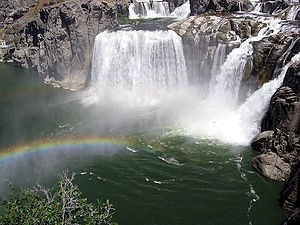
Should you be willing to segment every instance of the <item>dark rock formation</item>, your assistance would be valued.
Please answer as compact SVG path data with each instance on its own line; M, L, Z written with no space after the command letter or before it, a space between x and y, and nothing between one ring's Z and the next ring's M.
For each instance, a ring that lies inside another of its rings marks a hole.
M281 56L285 53L295 37L296 34L289 33L285 32L280 32L278 34L264 38L258 42L253 42L254 53L253 58L253 69L251 75L259 78L260 85L270 80L276 68L277 63Z
M282 181L284 181L288 179L291 171L291 168L289 164L284 162L277 154L272 152L267 152L269 153L259 155L252 159L251 164L252 162L252 166L265 176L273 180Z
M289 5L289 1L285 0L275 0L273 1L265 1L262 3L261 12L265 13L274 14L279 12L284 9L288 8L290 4Z
M235 0L190 0L191 11L191 15L196 15L211 11L216 12L233 12L242 10L243 11L249 11L253 9L251 2L247 0L243 0L239 1Z
M281 192L280 205L286 210L292 212L290 218L283 223L286 225L290 225L299 224L300 220L300 182L299 178L300 170L300 92L300 62L299 61L291 65L287 71L283 84L276 92L271 99L270 106L262 122L262 133L257 136L253 141L251 145L252 148L262 153L267 154L272 153L273 161L263 160L265 155L258 156L252 160L252 166L260 171L264 175L272 180L274 177L272 173L267 173L265 167L270 168L270 165L280 173L290 177L282 193ZM281 157L280 166L285 165L282 170L277 166L278 158L276 157ZM288 170L285 163L289 164L291 168L289 176L287 174Z
M12 25L15 21L23 16L34 6L38 3L38 0L1 0L0 3L0 30L5 29Z
M47 75L46 82L68 89L75 90L84 87L89 74L94 39L97 34L106 29L117 25L117 7L104 1L92 0L85 0L79 1L71 0L68 1L35 9L35 15L28 14L17 20L13 27L9 29L5 32L6 38L12 40L17 43L16 50L13 56L14 63L18 66L28 68L34 68L39 72Z

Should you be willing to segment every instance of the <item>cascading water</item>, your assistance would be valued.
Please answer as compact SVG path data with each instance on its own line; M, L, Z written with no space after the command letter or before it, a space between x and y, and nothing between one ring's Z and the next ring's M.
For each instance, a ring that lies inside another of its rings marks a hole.
M101 33L96 37L95 42L92 66L92 72L91 77L93 86L102 89L107 86L111 89L121 89L125 91L129 91L138 92L145 89L153 90L177 90L187 86L187 76L182 44L181 39L174 31L141 31L128 31L106 32Z
M165 1L152 1L146 0L144 1L138 1L135 3L131 3L129 7L129 19L152 18L161 17L168 17L170 14L169 3Z
M129 19L153 18L162 17L174 17L180 19L186 18L190 13L190 4L189 0L180 6L178 7L170 14L169 2L165 1L153 0L155 1L144 0L140 0L135 3L131 3L129 7Z
M287 20L295 20L298 14L300 9L300 5L293 5L289 11L287 15Z
M112 91L112 95L120 94L128 99L132 98L136 101L140 99L137 104L149 104L155 107L155 113L172 119L168 126L182 127L186 135L216 139L231 143L248 144L251 139L258 131L258 122L253 122L253 118L258 119L262 117L261 112L246 113L246 106L240 107L239 99L241 82L247 67L252 60L253 48L252 43L279 32L281 25L280 20L266 18L262 22L267 24L255 37L251 37L243 42L226 56L227 48L225 44L220 43L213 49L209 45L210 39L200 39L206 46L201 54L201 62L198 66L199 75L208 77L200 82L195 81L186 67L182 39L174 31L129 31L103 32L96 37L93 58L91 80L93 90L98 93L108 93ZM248 104L248 109L255 107L255 103L248 99L248 102L252 102L253 106ZM194 89L203 88L203 92ZM269 95L265 103L270 99ZM210 90L207 97L207 90Z
M268 25L259 32L257 36L251 37L245 41L237 48L233 49L231 53L227 57L225 62L221 67L219 72L216 76L211 78L210 85L210 89L209 98L216 99L234 107L237 103L240 89L241 81L245 72L247 64L251 59L253 53L253 49L252 42L260 41L265 37L275 34L279 32L281 26L279 20L268 20Z
M189 0L180 6L176 8L175 9L171 14L170 16L173 17L177 17L175 18L182 19L188 17L190 13L190 2Z
M288 68L295 62L300 61L300 53L298 53L282 68L280 70L278 77L266 83L259 89L255 92L239 107L237 111L240 117L244 122L243 124L247 139L250 139L259 132L259 124L262 117L267 107L272 96L275 92L281 85L283 81ZM299 37L292 43L286 53L289 54L297 41L298 43Z

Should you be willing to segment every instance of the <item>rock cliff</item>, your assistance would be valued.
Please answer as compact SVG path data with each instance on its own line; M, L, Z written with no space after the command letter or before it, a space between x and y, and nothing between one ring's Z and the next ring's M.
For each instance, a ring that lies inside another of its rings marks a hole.
M300 160L299 156L300 152L300 62L298 61L293 64L287 71L282 87L280 87L272 97L269 108L262 122L262 132L252 142L251 147L264 154L255 157L252 161L252 165L259 170L262 174L271 179L278 180L287 180L284 190L281 194L280 203L283 209L293 212L291 216L284 224L288 225L300 223L300 193L299 188L300 182L299 178L300 170ZM273 160L273 164L275 161L278 163L270 166L266 159L266 154L272 154L277 160ZM269 172L264 169L262 169L269 165Z
M57 1L41 5L41 2L14 22L12 26L5 30L5 35L6 39L13 40L16 45L16 49L13 55L14 63L18 66L28 68L34 68L39 72L47 75L45 82L71 90L76 90L84 87L89 75L92 52L95 36L102 31L117 25L117 6L104 1L92 0L86 0L78 1L74 0L66 1Z

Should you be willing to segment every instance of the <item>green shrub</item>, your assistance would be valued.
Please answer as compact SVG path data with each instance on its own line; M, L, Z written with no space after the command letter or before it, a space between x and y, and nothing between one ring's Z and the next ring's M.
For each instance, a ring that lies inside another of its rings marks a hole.
M88 203L86 198L83 198L81 193L77 185L73 184L75 173L70 177L67 176L67 172L63 172L60 180L57 185L57 190L53 192L53 189L47 189L38 184L33 190L24 190L19 193L15 193L12 185L10 183L10 200L0 200L0 206L4 207L3 213L0 217L0 224L14 225L21 224L58 224L62 225L73 224L117 224L111 221L115 210L109 202L108 200L103 203L97 200L97 204Z

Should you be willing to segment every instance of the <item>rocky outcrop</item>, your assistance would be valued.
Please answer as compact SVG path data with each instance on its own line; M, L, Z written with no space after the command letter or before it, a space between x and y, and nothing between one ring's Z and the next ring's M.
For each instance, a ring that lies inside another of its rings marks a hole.
M251 11L253 7L250 1L246 0L236 1L238 0L190 0L191 11L191 15L197 15L212 11L213 12L220 12L224 13L225 12L246 11Z
M286 210L292 212L291 216L284 224L288 225L295 224L299 224L300 220L300 187L299 179L300 169L300 84L300 62L298 61L291 65L287 71L282 87L280 87L272 97L269 108L262 122L262 132L257 137L253 139L251 146L254 149L264 154L252 159L252 166L257 169L264 175L270 179L274 179L274 174L267 171L277 171L277 174L281 174L283 179L289 178L282 193L281 192L280 205ZM265 154L271 154L273 155L268 157L269 161L265 159ZM291 167L289 172L287 164Z
M289 1L285 0L275 0L273 1L265 1L261 3L261 12L271 14L276 14L280 13L280 11L285 9L289 7L290 5Z
M258 42L253 42L254 53L253 56L253 69L251 75L258 78L260 85L270 80L276 68L276 66L281 56L285 54L285 53L297 34L286 32L281 32L274 35L264 38Z
M254 158L253 158L251 162L253 167L258 170L261 174L273 180L282 181L284 181L288 179L291 171L291 168L289 164L284 162L277 154L272 152L267 152L269 153L259 155Z
M15 23L13 27L7 30L5 34L8 39L13 40L17 44L15 52L13 56L14 63L18 66L28 68L34 68L39 72L47 75L45 81L64 88L72 90L76 90L84 87L89 75L92 52L95 36L102 31L113 26L117 25L117 7L104 1L92 0L83 0L81 1L71 0L68 1L35 9L35 15L30 15L26 14Z
M15 21L23 16L34 6L38 3L38 0L1 0L0 3L0 30L6 29L12 25Z

